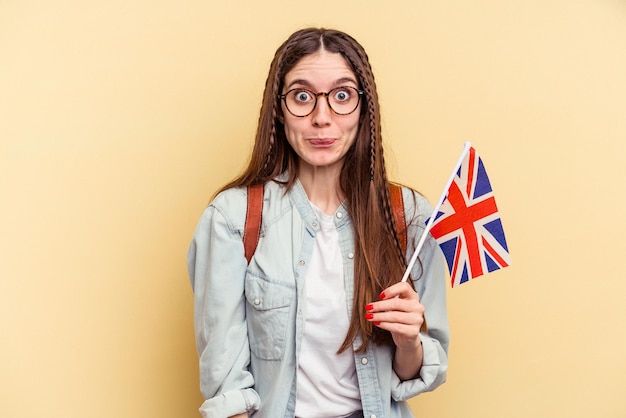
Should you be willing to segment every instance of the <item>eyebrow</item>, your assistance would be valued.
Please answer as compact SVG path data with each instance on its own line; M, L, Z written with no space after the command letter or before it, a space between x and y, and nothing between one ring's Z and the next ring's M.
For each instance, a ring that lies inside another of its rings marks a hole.
M313 90L313 84L307 80L303 79L296 79L292 81L292 82L285 86L286 90L290 89L295 85L301 85ZM350 77L343 77L334 81L333 88L341 86L347 83L352 83L357 86L359 85L356 80Z

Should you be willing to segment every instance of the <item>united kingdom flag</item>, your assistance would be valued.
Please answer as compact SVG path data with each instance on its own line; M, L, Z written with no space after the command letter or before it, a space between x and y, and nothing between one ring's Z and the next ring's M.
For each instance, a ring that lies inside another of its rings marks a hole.
M510 265L510 257L500 217L489 179L482 161L473 147L469 147L469 151L465 155L458 170L455 175L447 192L447 196L441 205L431 228L430 233L438 242L446 258L451 278L452 287L466 282L479 276Z

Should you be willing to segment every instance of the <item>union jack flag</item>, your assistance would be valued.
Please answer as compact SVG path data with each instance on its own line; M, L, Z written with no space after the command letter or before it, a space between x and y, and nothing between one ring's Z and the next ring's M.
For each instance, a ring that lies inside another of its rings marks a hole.
M432 225L430 232L439 244L446 258L451 278L452 287L466 282L479 276L510 265L510 257L500 217L489 179L482 161L473 147L470 147L453 179L447 192L447 196L441 205Z

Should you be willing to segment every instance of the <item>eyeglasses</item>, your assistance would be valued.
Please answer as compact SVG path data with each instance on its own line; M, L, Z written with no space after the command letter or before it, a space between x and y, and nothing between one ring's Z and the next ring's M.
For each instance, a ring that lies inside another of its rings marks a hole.
M319 96L325 96L329 107L336 115L347 115L352 113L357 109L360 99L364 92L353 87L343 86L334 88L327 92L322 92L316 93L308 89L302 88L297 88L290 90L284 94L277 96L284 102L287 109L293 116L300 117L305 117L311 114L316 107Z

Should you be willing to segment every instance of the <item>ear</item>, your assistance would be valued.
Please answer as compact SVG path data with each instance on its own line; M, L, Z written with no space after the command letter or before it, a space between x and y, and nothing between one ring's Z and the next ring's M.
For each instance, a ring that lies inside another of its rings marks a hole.
M280 123L284 125L284 114L282 108L282 106L280 106L277 111L277 118Z

